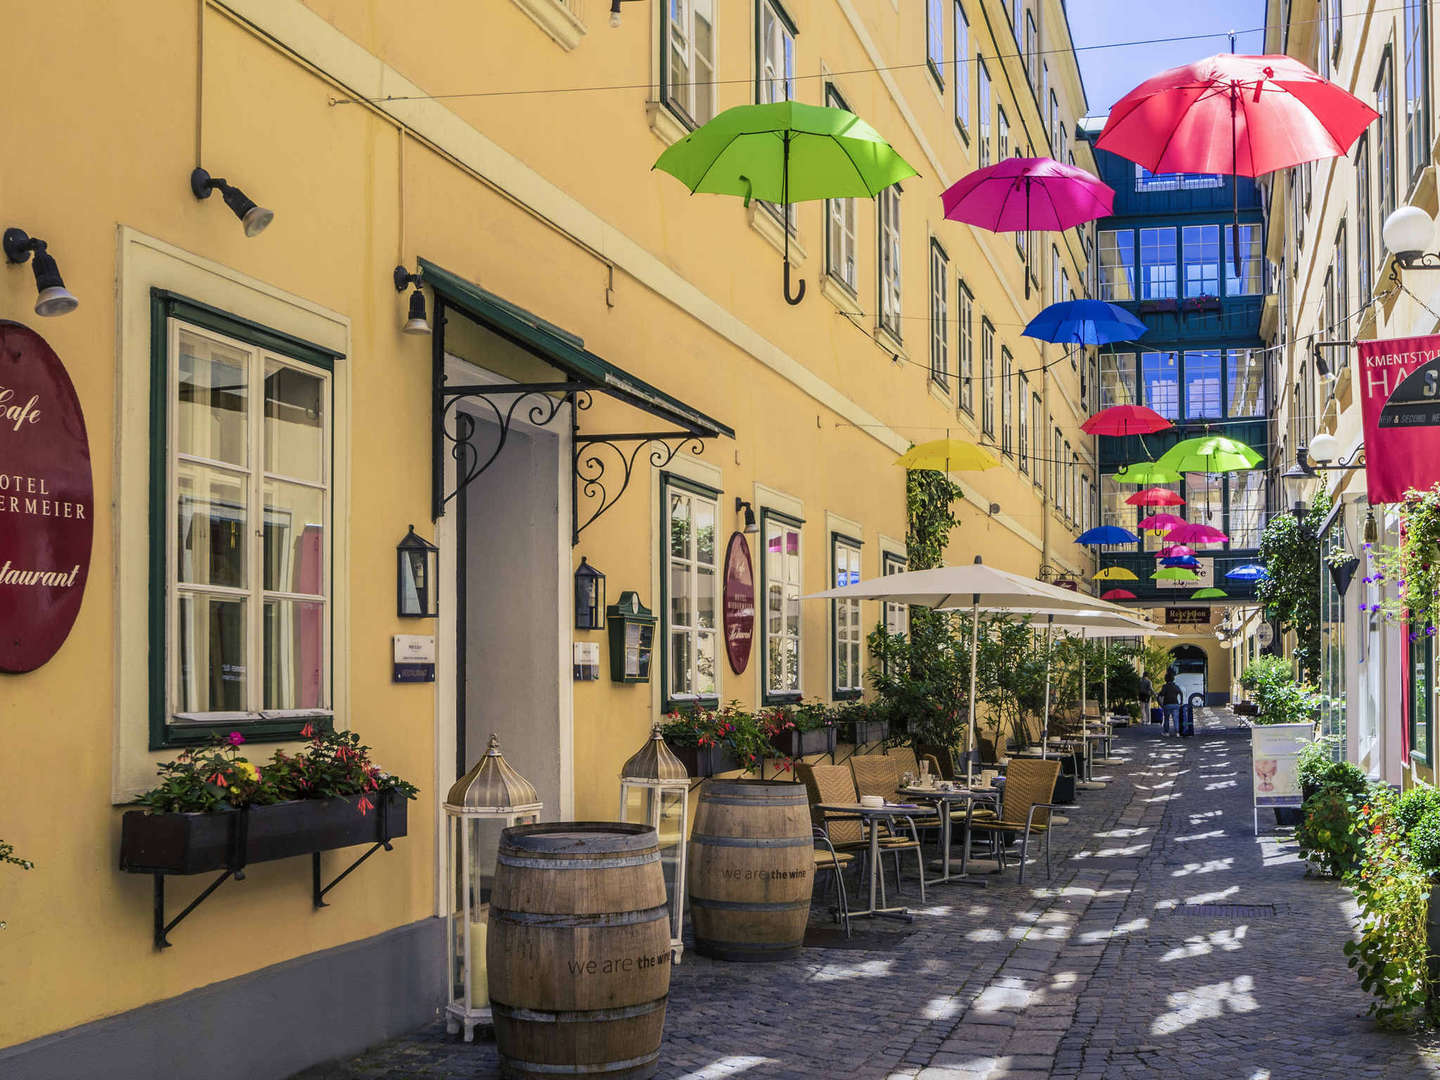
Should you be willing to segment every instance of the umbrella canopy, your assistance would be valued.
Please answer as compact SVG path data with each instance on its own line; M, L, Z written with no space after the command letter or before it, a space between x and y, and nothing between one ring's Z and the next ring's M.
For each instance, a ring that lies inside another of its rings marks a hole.
M995 232L1036 231L1062 231L1112 213L1115 192L1095 176L1076 167L1045 158L1010 157L966 175L941 194L945 218L970 224Z
M1244 581L1258 581L1268 576L1268 571L1265 567L1254 564L1247 564L1235 568L1229 571L1224 575L1225 579Z
M1140 529L1155 531L1168 530L1186 523L1184 519L1171 513L1158 513L1147 516L1137 524Z
M1151 577L1156 580L1195 580L1200 576L1193 570L1181 567L1163 567L1155 572Z
M1197 569L1200 565L1198 559L1192 555L1182 556L1165 557L1160 560L1160 565L1164 567L1183 567L1191 569Z
M1112 610L1085 610L1063 613L1053 613L1042 611L1012 610L1005 614L1031 619L1036 625L1051 625L1057 630L1072 636L1100 638L1160 633L1163 628L1134 611L1121 609L1116 612L1112 605L1099 605Z
M1155 465L1176 473L1217 473L1239 471L1255 468L1263 463L1262 456L1242 441L1219 435L1206 435L1181 441L1161 455Z
M1090 546L1097 546L1120 545L1138 542L1139 538L1134 534L1123 528L1116 526L1098 526L1085 531L1075 539L1074 543Z
M1223 54L1159 73L1130 91L1112 108L1097 145L1158 173L1217 173L1254 177L1306 162L1344 155L1379 113L1299 61L1285 55L1254 56Z
M1191 599L1205 599L1226 598L1228 594L1224 590L1213 587L1206 587L1198 590L1191 594Z
M1136 594L1128 590L1119 588L1115 588L1106 591L1101 594L1101 599L1108 601L1118 601L1138 598Z
M1186 501L1176 492L1167 488L1156 487L1144 489L1127 496L1124 502L1129 505L1148 507L1181 506Z
M1090 417L1082 424L1082 430L1089 434L1113 436L1123 436L1152 433L1171 428L1173 423L1146 406L1130 405L1117 405L1101 410Z
M1166 539L1173 543L1193 544L1200 543L1218 543L1228 541L1228 536L1215 527L1203 524L1187 523L1170 530L1166 535Z
M1092 576L1092 580L1138 580L1137 575L1128 569L1116 565L1102 569Z
M1116 342L1134 341L1142 336L1148 329L1144 323L1124 309L1104 301L1085 299L1078 299L1052 303L1041 311L1022 331L1022 335L1053 343L1095 346Z
M748 207L752 197L781 204L829 198L853 197L868 198L917 172L871 127L847 110L788 101L766 104L736 106L726 110L664 151L653 166L676 177L691 191L741 196ZM798 304L804 297L804 281L792 298L790 291L789 233L786 229L785 294L788 303Z
M930 441L914 446L895 460L895 464L910 469L925 469L945 472L962 471L982 471L999 466L999 462L989 453L975 443L963 439L948 438Z
M1183 544L1171 544L1160 549L1157 554L1157 558L1168 558L1195 555L1196 553L1193 548Z
M985 611L1024 610L1031 613L1047 611L1062 612L1109 609L1110 614L1127 615L1125 611L1084 595L1017 574L977 563L893 574L801 597L805 599L874 599L944 610L969 609L974 602Z
M1150 484L1166 484L1178 482L1179 473L1156 462L1143 462L1123 466L1115 473L1113 478L1116 483L1145 485Z

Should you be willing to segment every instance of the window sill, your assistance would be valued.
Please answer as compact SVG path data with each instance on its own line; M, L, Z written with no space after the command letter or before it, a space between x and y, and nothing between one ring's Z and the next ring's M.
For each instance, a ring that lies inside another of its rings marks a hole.
M853 701L858 700L862 697L863 691L859 689L832 689L831 697L833 701Z
M799 691L783 692L771 692L767 691L762 694L762 705L776 705L795 704L803 701L803 692Z
M853 317L864 314L859 309L859 296L832 274L827 272L820 279L820 293L833 304L841 314Z
M568 51L576 48L588 31L586 24L569 7L563 0L512 0L515 4L561 47Z
M954 405L947 386L943 386L930 374L927 378L927 387L932 398L942 403L948 408Z
M668 147L688 135L692 130L661 101L646 101L645 106L648 125L657 138Z
M908 362L908 354L901 340L884 326L878 325L871 331L875 341L883 349L890 353L894 362Z
M710 697L695 697L664 700L662 707L662 714L667 715L684 709L695 708L711 709L719 707L719 696Z
M761 235L779 253L786 254L786 229L777 217L755 200L745 210L748 222L752 229ZM807 257L807 250L799 243L797 222L797 231L790 234L788 248L789 258L792 266L802 265Z

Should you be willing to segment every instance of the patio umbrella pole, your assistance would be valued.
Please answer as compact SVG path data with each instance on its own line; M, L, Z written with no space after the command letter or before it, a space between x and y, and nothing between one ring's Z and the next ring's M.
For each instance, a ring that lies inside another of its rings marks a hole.
M970 686L969 690L970 708L968 720L968 746L966 758L966 788L973 786L973 754L976 743L976 684L978 649L978 634L979 594L972 594L972 637L970 655Z
M1047 615L1047 623L1045 639L1046 645L1046 677L1043 702L1042 725L1042 759L1048 759L1048 733L1051 683L1051 633L1054 615Z

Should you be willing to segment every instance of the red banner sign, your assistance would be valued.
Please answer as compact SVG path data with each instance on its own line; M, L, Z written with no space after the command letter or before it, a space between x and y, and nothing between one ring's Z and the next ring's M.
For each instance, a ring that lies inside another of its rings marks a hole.
M735 532L730 538L725 556L723 587L723 620L726 652L732 671L741 675L748 665L753 641L755 614L755 594L753 568L749 549L743 533Z
M80 610L91 555L94 502L88 441L81 405L62 362L45 340L28 327L0 320L0 672L21 673L34 670L49 660L65 641Z
M1440 454L1436 454L1440 430L1440 335L1358 342L1358 352L1368 497L1371 504L1400 502L1408 488L1426 489L1440 480Z

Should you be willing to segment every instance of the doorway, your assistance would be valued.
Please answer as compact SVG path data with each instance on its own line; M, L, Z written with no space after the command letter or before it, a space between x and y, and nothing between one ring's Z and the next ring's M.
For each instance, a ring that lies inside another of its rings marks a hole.
M1208 675L1208 659L1203 649L1193 645L1182 645L1172 648L1170 670L1174 673L1175 681L1182 691L1186 703L1198 707L1207 705Z

